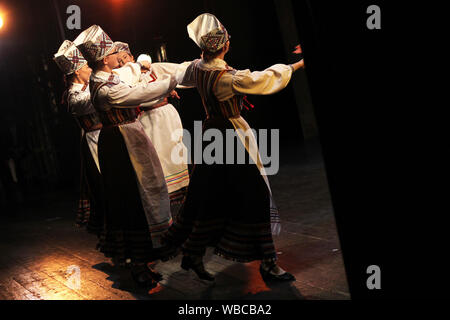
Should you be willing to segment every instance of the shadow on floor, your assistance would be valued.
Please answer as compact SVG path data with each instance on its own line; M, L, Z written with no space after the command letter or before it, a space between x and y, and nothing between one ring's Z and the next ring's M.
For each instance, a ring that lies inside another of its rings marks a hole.
M149 300L168 300L172 299L189 300L218 300L222 299L263 300L299 300L304 298L292 282L278 283L267 283L263 281L258 270L259 262L246 264L236 263L232 264L221 271L215 274L216 280L212 282L205 281L198 279L193 271L175 270L169 274L164 274L164 279L159 286L149 291L144 288L139 287L133 280L130 274L130 269L123 267L118 267L108 263L102 263L92 266L94 268L108 275L107 279L113 282L112 287L121 290L131 293L136 299ZM164 268L164 265L160 265L158 269ZM205 260L206 267L208 267L207 261Z
M213 299L228 299L251 300L294 300L305 299L292 282L265 282L262 278L259 272L259 262L254 262L245 264L241 263L235 263L229 266L216 275L216 284L207 288L203 292L201 298L206 300ZM237 280L231 281L231 275L237 277Z
M140 287L136 284L132 278L131 273L129 268L116 266L110 263L104 262L91 266L95 269L101 271L109 276L105 279L113 282L112 288L118 289L124 291L129 292L138 299L149 299L150 297L147 289Z

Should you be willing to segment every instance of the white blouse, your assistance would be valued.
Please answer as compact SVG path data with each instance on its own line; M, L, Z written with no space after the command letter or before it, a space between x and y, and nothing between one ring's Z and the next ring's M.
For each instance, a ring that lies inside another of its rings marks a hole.
M97 94L94 98L98 108L108 110L113 107L118 108L126 108L137 107L142 103L161 98L168 95L177 85L175 78L168 75L163 76L154 82L140 82L134 85L129 85L120 79L118 75L100 71L91 76L91 82L109 82L113 85L104 85L99 89ZM137 70L135 70L135 76L136 74Z
M84 115L89 114L95 112L95 109L91 102L90 97L90 93L88 84L86 87L82 84L76 83L72 83L70 88L68 90L67 102L68 106L68 111L75 117Z
M252 72L248 69L242 70L236 70L232 73L224 73L215 86L214 93L219 101L225 101L237 94L266 95L273 94L285 88L288 84L291 78L294 69L290 65L280 64L276 64L262 71L256 71ZM195 86L195 82L193 70L195 62L201 69L208 70L222 70L226 69L233 70L224 60L216 58L208 62L199 59L192 62L186 69L185 73L181 72L177 74L177 79L180 85L191 86Z
M166 75L174 77L179 73L184 73L186 69L190 64L192 62L185 62L181 64L171 63L152 63L149 71L142 73L140 65L136 63L129 62L122 67L117 69L113 69L113 73L119 76L120 80L132 86L142 82L146 83L155 81L160 79ZM149 107L160 102L164 97L161 99L156 99L149 102L141 103L141 106L145 107Z

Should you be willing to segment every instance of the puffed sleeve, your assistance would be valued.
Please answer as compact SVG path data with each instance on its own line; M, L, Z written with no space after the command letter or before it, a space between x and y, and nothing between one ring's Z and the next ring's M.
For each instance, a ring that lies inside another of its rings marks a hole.
M152 66L153 71L159 76L163 74L169 74L176 77L177 76L181 79L186 73L186 69L191 65L192 61L188 61L179 64L173 63L153 63ZM177 88L181 89L192 88L195 86L193 85L177 85L176 89ZM190 80L186 79L186 83Z
M80 116L95 112L95 110L90 99L90 95L87 91L87 93L80 92L77 92L69 94L68 99L68 108L70 113L75 116Z
M195 87L196 85L195 79L194 76L194 64L201 60L198 59L191 62L183 62L177 70L176 77L179 86L188 87Z
M141 67L139 64L130 62L119 68L115 69L111 72L118 75L121 81L122 81L129 85L133 85L137 84L140 80L141 76Z
M290 65L280 64L276 64L262 71L258 71L250 72L250 70L241 70L236 72L232 78L231 86L234 93L241 94L267 95L275 93L285 88L288 84L291 78L293 70Z
M167 96L177 85L175 79L166 75L153 82L148 83L144 82L141 82L134 86L130 86L122 82L109 88L106 97L108 103L113 105L116 107L124 107L124 108L136 106L141 104L147 102Z
M158 62L156 63L152 63L151 67L154 72L159 76L163 74L168 74L174 76L176 75L180 68L180 72L183 72L184 68L185 70L190 63L191 62L186 62L181 64L173 63L162 62Z

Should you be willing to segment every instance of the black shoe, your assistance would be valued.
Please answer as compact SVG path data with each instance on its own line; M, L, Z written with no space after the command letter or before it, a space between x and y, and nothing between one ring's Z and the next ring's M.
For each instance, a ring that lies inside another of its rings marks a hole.
M159 249L159 257L162 262L166 262L171 259L175 258L179 253L180 252L180 248L173 245L167 245Z
M184 270L188 270L191 269L196 273L199 278L203 280L213 281L216 279L210 273L205 270L204 266L202 261L200 259L200 262L194 264L194 263L191 257L187 256L183 256L181 266Z
M275 275L270 272L275 268L276 264L272 264L268 270L266 270L260 265L259 271L264 281L275 281L279 282L290 281L295 281L296 279L291 273L287 272L284 273L280 275Z
M145 266L133 266L131 270L131 274L134 280L139 286L152 289L153 288L157 286L157 281L155 281L151 272L148 268L148 267L144 265Z

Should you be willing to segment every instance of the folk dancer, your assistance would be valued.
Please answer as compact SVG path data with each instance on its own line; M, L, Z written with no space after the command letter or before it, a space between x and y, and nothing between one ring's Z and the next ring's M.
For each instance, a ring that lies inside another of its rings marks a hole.
M143 111L139 114L138 118L157 151L163 170L167 185L171 204L171 213L175 214L185 196L189 182L189 175L187 163L187 150L182 140L183 127L179 114L173 105L169 102L167 97L141 104L139 109ZM133 77L133 73L129 72L128 64L136 62L132 54L127 43L119 42L115 42L119 52L118 57L120 68L112 70L114 73L118 73L122 80L128 84L133 85L140 81L153 82L160 78L166 74L174 75L180 67L183 68L183 65L172 63L152 63L149 70L145 69L139 78ZM174 89L170 95L174 98L180 98ZM177 158L180 154L185 158L182 159ZM152 62L149 56L146 61Z
M82 226L86 225L88 231L99 235L103 226L104 210L104 200L102 182L98 158L98 139L102 124L98 115L90 99L89 80L92 70L88 65L86 60L81 53L71 41L65 40L57 52L54 56L54 60L64 74L66 89L63 95L63 101L67 106L67 110L73 115L81 130L81 139L80 148L81 150L80 197L76 222L77 226Z
M223 159L227 159L232 150L235 156L241 148L254 162L246 164L204 163L195 165L184 205L164 239L168 243L182 245L183 257L181 267L186 270L193 269L201 279L214 280L214 276L205 270L202 259L207 246L213 246L216 254L224 258L240 262L248 262L261 259L260 272L264 280L289 281L295 280L294 276L280 268L276 262L277 258L272 236L271 215L274 215L271 190L259 154L257 144L248 124L240 115L245 94L266 95L275 93L286 87L294 71L303 66L303 60L292 65L276 64L261 72L252 72L248 70L236 70L227 65L223 58L231 47L228 32L215 16L208 14L201 14L187 27L189 36L202 50L202 59L194 60L178 80L180 85L196 86L202 100L206 115L206 119L203 124L203 130L219 130L225 138L227 129L234 130L242 147L234 146L234 150L223 149ZM274 221L274 231L279 231L278 221ZM202 151L209 145L204 143Z
M136 118L136 107L143 103L167 96L177 84L173 77L166 76L151 83L144 83L133 86L126 85L112 70L118 66L117 51L110 37L96 24L81 33L74 42L94 69L90 79L91 99L103 123L99 138L98 152L106 198L105 227L100 238L100 250L107 257L111 257L118 261L131 260L131 274L138 284L147 287L154 287L162 276L147 267L148 263L160 259L164 259L172 253L161 242L161 234L168 229L172 222L168 192L162 168L155 149L140 123ZM141 66L137 65L135 72L140 73Z

